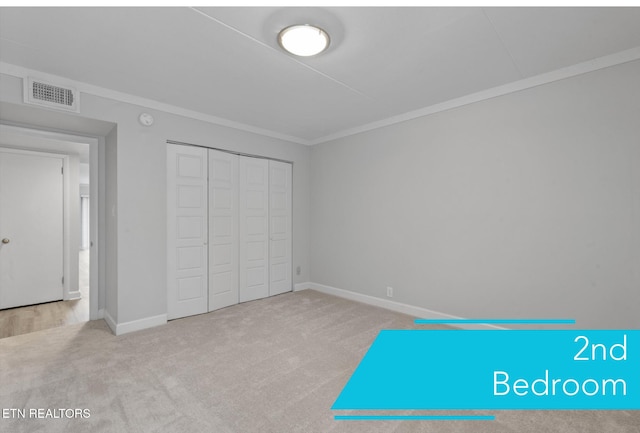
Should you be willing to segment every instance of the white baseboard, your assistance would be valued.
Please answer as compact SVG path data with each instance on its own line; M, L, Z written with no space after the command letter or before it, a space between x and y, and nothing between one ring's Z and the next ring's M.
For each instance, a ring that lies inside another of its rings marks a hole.
M300 283L308 286L299 290L309 289L355 301L379 307L424 319L463 319L463 318L411 305L388 300L358 293L325 285L314 283ZM507 329L489 324L457 324L454 326L465 329ZM298 289L296 284L296 286L296 292Z
M312 285L312 283L310 282L304 282L302 283L298 283L294 285L294 289L293 291L295 292L303 290L310 289Z
M108 311L104 310L104 319L107 324L111 330L113 334L117 335L117 325L115 321L109 313Z
M107 311L104 311L104 319L114 334L117 336L165 324L167 323L167 315L165 314L122 323L116 323Z

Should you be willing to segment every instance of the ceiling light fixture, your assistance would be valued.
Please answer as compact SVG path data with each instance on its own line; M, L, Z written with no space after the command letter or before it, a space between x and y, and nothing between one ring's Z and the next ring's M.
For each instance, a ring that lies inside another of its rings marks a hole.
M297 56L307 57L316 55L326 50L329 45L330 41L329 35L322 29L312 25L305 24L301 25L295 25L284 28L278 35L278 41L281 47L288 52Z

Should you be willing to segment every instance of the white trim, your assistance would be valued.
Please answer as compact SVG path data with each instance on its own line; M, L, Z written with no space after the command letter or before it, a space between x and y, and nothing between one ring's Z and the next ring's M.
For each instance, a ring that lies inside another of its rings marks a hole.
M65 85L76 87L79 92L85 93L113 100L150 108L188 118L195 119L255 134L295 143L309 145L310 141L301 138L258 127L179 107L169 104L86 83L43 72L4 62L0 62L0 73L24 79L31 77L54 82L61 86Z
M84 136L46 130L44 129L37 129L37 127L29 127L19 126L3 123L0 118L0 132L7 133L14 133L23 135L33 137L51 140L64 141L86 144L98 143L98 139L94 137Z
M116 322L109 313L109 312L105 310L100 310L103 311L103 317L105 321L111 330L113 334L117 335L117 326Z
M312 140L309 144L314 145L338 139L426 116L512 93L543 85L617 65L635 61L640 59L640 46L610 55L594 59L588 61L499 86L426 107L346 130Z
M68 296L68 300L77 300L82 299L81 293L78 289L78 291L69 291Z
M104 314L104 319L111 329L113 333L117 336L162 325L167 324L167 315L163 314L123 323L116 323L106 310Z
M304 290L311 289L312 283L310 282L305 282L301 283L296 283L294 286L294 287L293 291L296 292Z
M66 154L61 154L63 161L63 204L64 208L63 213L64 217L63 224L63 245L64 266L63 279L64 292L63 300L71 300L71 289L72 282L76 287L79 284L78 275L72 275L71 268L71 262L79 264L77 256L78 249L71 245L72 230L71 213L71 191L72 189L70 171L70 155ZM72 251L76 251L76 254L72 254ZM78 269L77 264L74 268Z
M388 300L346 290L315 283L304 283L309 284L308 288L314 290L327 294L387 309L393 311L424 319L462 319L462 318L444 313L438 312L424 308ZM503 330L504 328L488 324L461 324L455 326L465 329L488 329L493 330L498 329Z
M100 157L100 152L104 152L104 138L94 139L89 145L90 150L89 155L90 178L89 183L89 253L90 257L89 270L89 282L90 320L96 320L104 317L104 308L100 308L100 297L105 295L104 272L106 268L102 251L106 242L102 241L105 231L103 214L105 196L104 189L104 156Z

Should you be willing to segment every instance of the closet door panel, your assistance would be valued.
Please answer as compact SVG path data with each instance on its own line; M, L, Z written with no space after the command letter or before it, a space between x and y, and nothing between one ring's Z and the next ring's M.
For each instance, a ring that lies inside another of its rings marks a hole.
M269 161L264 159L239 156L239 193L240 255L239 264L240 302L263 298L269 296L269 208L268 204L269 196Z
M239 243L238 220L239 216L238 201L238 156L224 152L209 149L209 311L211 311L239 303L239 269L238 265L239 251Z
M168 237L167 266L168 320L207 312L207 288L208 284L207 271L208 250L207 243L207 154L205 149L190 146L168 145L167 152L167 230Z
M270 234L270 284L269 295L272 296L292 290L292 223L291 219L292 209L292 164L269 160L269 214L270 222L269 226Z

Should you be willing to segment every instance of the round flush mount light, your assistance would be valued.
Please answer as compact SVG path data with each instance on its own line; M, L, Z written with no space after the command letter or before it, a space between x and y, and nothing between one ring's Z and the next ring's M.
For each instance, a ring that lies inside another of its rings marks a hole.
M307 57L316 55L326 50L329 45L330 41L329 35L321 28L306 24L301 25L295 25L284 28L278 35L278 41L281 47L288 52L297 56Z

